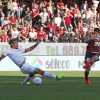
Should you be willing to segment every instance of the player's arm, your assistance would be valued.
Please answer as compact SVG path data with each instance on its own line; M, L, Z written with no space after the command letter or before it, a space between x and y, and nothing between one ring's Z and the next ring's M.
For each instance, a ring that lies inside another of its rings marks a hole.
M6 57L5 55L1 55L0 57L0 61Z
M25 53L32 51L32 50L38 46L40 42L36 42L36 44L35 44L30 47L25 49Z

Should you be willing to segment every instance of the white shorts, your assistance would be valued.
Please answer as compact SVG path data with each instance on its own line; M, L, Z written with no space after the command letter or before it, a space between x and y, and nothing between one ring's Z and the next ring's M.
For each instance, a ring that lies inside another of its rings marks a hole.
M21 67L21 71L25 74L30 74L38 70L39 69L27 63L26 63L22 65L24 66Z

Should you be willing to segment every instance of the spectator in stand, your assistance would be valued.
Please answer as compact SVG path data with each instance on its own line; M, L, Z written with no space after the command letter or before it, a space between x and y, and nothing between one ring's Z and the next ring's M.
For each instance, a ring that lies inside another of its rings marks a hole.
M82 13L87 10L88 6L88 4L87 0L86 0L82 3L81 8Z
M20 40L23 41L27 41L29 36L29 31L28 33L29 30L26 24L21 28L20 36Z
M48 29L48 41L50 42L54 42L54 32L51 27L49 31Z
M2 6L0 6L0 26L3 26L4 16L5 16L2 10Z
M65 30L64 27L60 27L58 31L58 42L60 42L64 41Z
M42 25L46 25L46 24L48 21L49 15L46 8L43 8L43 12L42 10L40 14L39 14L41 19L41 23Z
M82 19L79 19L77 27L76 26L77 32L75 33L78 33L81 40L84 36L83 27L83 23Z
M93 12L92 12L91 8L88 8L86 12L86 21L89 26L90 22L90 21L93 16Z
M34 3L33 7L32 5L32 10L31 14L32 18L32 27L38 26L39 23L38 22L40 18L39 13L40 13L39 9L38 4Z
M16 26L17 24L17 19L15 15L14 17L13 13L9 18L10 23L12 26Z
M13 0L11 6L12 4L12 11L14 14L15 16L17 14L18 6L17 0Z
M44 30L43 26L41 26L40 30L37 35L37 40L40 41L46 41L47 39L47 34Z
M77 27L78 22L81 17L81 14L78 6L77 5L76 3L75 6L73 10L73 18L74 28Z
M32 42L33 41L37 41L37 35L38 31L34 28L30 28L29 31L29 41Z
M0 27L0 42L8 42L8 41L10 38L8 34L8 32L7 27Z
M64 18L64 22L66 27L69 33L70 32L71 32L73 28L72 25L72 17L73 17L70 12L71 11L68 11L65 16Z
M4 30L1 36L1 42L7 42L9 39L7 32L7 30Z
M61 10L64 9L64 4L62 0L59 0L59 2L57 2L57 9Z
M2 27L4 27L10 25L9 17L4 17L4 19L2 23Z
M54 34L56 33L57 26L52 20L51 23L50 22L47 27L50 31L51 29Z
M32 27L32 17L30 12L29 11L25 17L24 16L24 21L27 25Z
M18 30L14 25L11 30L11 38L17 38L18 40L19 36L19 31Z
M64 8L66 13L69 11L68 5L66 3Z
M59 28L61 25L62 19L59 13L57 13L57 14L54 18L54 22Z

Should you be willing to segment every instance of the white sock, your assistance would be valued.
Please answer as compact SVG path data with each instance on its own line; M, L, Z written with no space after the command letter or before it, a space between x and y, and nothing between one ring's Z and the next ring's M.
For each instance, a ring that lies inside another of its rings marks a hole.
M48 72L46 71L45 70L44 75L45 77L52 78L56 78L56 75Z

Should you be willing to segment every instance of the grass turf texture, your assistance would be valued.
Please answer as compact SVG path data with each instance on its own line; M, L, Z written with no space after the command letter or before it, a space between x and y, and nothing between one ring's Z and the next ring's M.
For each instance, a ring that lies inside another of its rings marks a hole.
M88 86L84 84L83 79L83 72L54 72L60 76L64 76L64 78L62 78L62 80L57 81L53 79L49 79L45 78L43 80L43 84L40 86L35 86L35 85L31 83L30 85L25 86L21 86L20 83L24 78L24 75L20 72L0 72L0 100L99 100L100 98L100 72L91 72L90 76L93 82L92 85Z

